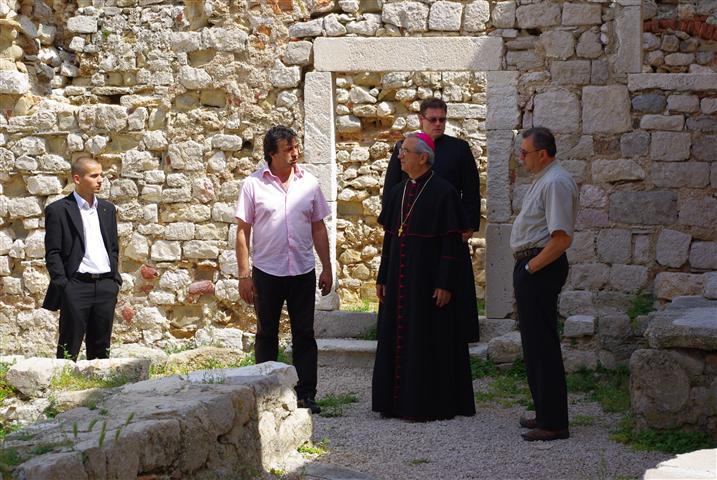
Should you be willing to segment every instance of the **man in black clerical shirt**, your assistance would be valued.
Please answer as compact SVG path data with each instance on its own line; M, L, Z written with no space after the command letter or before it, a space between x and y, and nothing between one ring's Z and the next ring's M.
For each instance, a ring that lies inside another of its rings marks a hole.
M386 193L387 201L377 221L384 227L384 240L380 266L376 283L376 294L380 301L378 320L378 342L372 384L372 409L386 417L396 417L417 421L448 419L458 415L473 415L475 411L468 350L462 327L460 307L466 294L465 284L457 274L460 269L460 253L463 246L461 235L465 222L457 193L451 184L433 171L433 139L421 131L407 136L400 149L400 165L408 178Z
M467 342L479 341L479 333L477 302L475 292L475 281L470 253L467 242L480 227L480 190L478 169L469 145L466 141L445 134L447 114L447 105L442 99L428 98L421 103L419 115L421 130L431 136L435 143L435 161L433 165L433 171L452 184L459 194L465 220L465 224L462 228L463 245L460 254L460 267L457 274L465 285L466 291L473 293L463 299L464 303L459 309L462 321L462 328ZM406 175L401 169L399 154L403 141L396 144L386 172L383 191L383 207L385 207L391 188L405 179Z

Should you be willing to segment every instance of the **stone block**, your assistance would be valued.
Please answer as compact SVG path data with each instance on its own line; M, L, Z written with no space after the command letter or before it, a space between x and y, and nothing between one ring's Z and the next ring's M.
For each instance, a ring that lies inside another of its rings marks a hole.
M590 336L595 334L596 319L594 315L574 315L569 317L565 320L563 336L569 338L573 337Z
M563 290L559 297L559 312L561 316L566 317L573 315L590 315L595 313L594 298L594 293L587 291L581 291Z
M646 174L643 168L635 161L628 159L619 159L615 160L597 160L593 161L591 166L592 172L592 180L595 182L602 182L607 183L632 180L641 180L645 178Z
M333 92L332 77L331 73L315 72L310 72L306 74L304 93L304 106L305 110L304 121L305 138L304 143L304 159L306 163L315 164L335 164L336 153L334 148L335 138L333 106L333 95L326 92ZM336 198L336 192L327 196L330 201ZM353 117L358 123L359 130L361 126L360 120Z
M677 188L681 187L696 188L703 188L709 185L710 181L710 164L702 162L683 162L679 163L655 163L650 166L650 178L653 184L658 187Z
M297 42L290 42L287 46L283 58L284 63L287 65L298 65L302 66L310 64L311 59L312 47L312 43L308 41L299 41Z
M663 229L658 238L656 248L656 259L659 264L670 267L677 268L681 267L688 260L688 253L692 236L678 231L667 229Z
M216 259L219 255L219 249L215 242L211 241L194 240L190 240L182 244L183 256L190 259Z
M248 37L248 34L239 28L226 28L212 27L203 29L201 33L202 43L205 48L229 52L239 52L245 50Z
M25 73L13 71L0 71L0 94L7 95L22 95L28 92L30 88L29 76Z
M607 230L602 230L598 233L597 240L597 250L598 256L602 262L617 264L621 264L628 263L631 257L631 231L623 229L609 229Z
M717 98L712 98L704 97L700 102L700 108L703 114L712 114L717 113Z
M15 363L9 368L6 377L6 382L28 397L35 397L42 394L50 385L52 378L60 373L66 368L71 371L75 369L74 362L67 360L63 360L47 358L26 358Z
M712 133L717 132L717 120L714 116L708 115L700 115L696 117L691 117L687 119L686 124L686 128L691 131Z
M488 357L492 362L497 364L506 363L511 363L523 357L522 352L521 336L519 331L513 331L491 339L488 343Z
M646 284L648 279L648 268L638 265L628 265L614 264L610 270L610 286L615 290L626 293L637 293L641 291Z
M717 299L717 272L708 272L703 275L703 281L704 287L703 293L704 297L711 299Z
M600 315L598 323L598 332L601 337L610 337L625 338L631 335L632 331L630 319L625 313L608 313Z
M585 208L581 208L578 212L576 223L576 227L581 229L583 228L607 226L609 222L608 219L608 214L604 209Z
M540 68L544 66L544 58L541 52L531 51L508 51L506 55L506 63L510 66L516 66L518 70L523 71Z
M612 222L642 225L667 225L675 223L677 219L677 196L675 192L654 191L650 192L615 192L609 196L609 217Z
M583 369L594 370L598 365L598 356L596 352L591 350L579 350L567 345L562 345L562 353L564 366L566 373L573 373Z
M487 342L494 338L501 336L517 329L517 321L510 319L493 319L482 317L479 320L480 338L481 342Z
M587 60L572 60L568 61L555 61L551 62L550 71L552 80L556 83L562 85L582 85L589 84L591 80L591 62Z
M437 0L430 8L428 23L430 30L447 31L459 31L461 27L461 19L463 11L463 4L441 0ZM483 11L474 9L473 14L479 15L487 21L489 14L489 7L487 2L484 2L484 7ZM476 4L479 2L473 2Z
M617 54L614 65L615 71L620 74L629 73L638 73L642 72L642 25L641 6L635 6L633 7L625 7L616 9L615 22L615 31L618 41Z
M603 52L602 44L600 41L600 34L599 29L595 28L586 31L581 34L576 45L576 54L580 57L590 59L596 59L602 56Z
M712 477L717 477L717 468L714 461L714 449L704 449L693 452L677 455L676 458L661 462L654 468L649 469L644 473L643 480L661 480L673 477L677 475L687 478ZM709 403L708 399L705 403Z
M516 12L516 4L514 0L509 0L507 1L500 1L495 4L491 13L491 22L495 28L513 28L515 24Z
M652 348L680 348L713 351L717 348L717 324L714 320L717 315L717 306L712 305L705 307L695 307L676 310L664 310L656 314L645 332L645 336ZM694 363L694 359L687 359L681 355L675 356L675 362L696 374L702 373L695 371L700 367L690 366L690 363Z
M285 66L281 61L276 60L273 67L269 72L269 79L272 85L277 88L295 88L301 83L301 68L298 66Z
M324 18L318 18L305 22L297 22L292 24L289 28L289 36L294 38L307 37L316 37L322 35L323 31L323 26Z
M578 263L593 262L597 259L595 251L595 234L591 231L577 231L574 235L572 243L567 252L568 259L571 265Z
M665 110L667 103L665 96L661 94L653 93L649 93L647 94L643 94L633 97L631 103L633 109L640 112L657 114L661 113Z
M85 34L90 34L98 32L97 17L88 16L82 15L77 15L77 16L69 18L66 25L68 31L76 33Z
M685 132L652 132L651 137L650 156L655 161L683 161L690 157L691 135Z
M698 160L713 162L717 162L717 135L709 135L699 134L694 136L692 144L692 155Z
M700 101L698 95L676 94L671 94L667 100L667 107L669 111L675 112L690 113L698 111L700 108Z
M717 223L717 199L711 197L705 196L703 197L691 197L680 199L679 206L679 212L678 223L684 225L690 225L708 228L713 228Z
M369 330L376 325L376 313L370 312L321 311L316 311L314 325L317 338L361 338Z
M491 162L487 165L488 175L486 184L487 192L487 216L490 222L509 222L511 215L509 165L513 144L513 132L500 130L492 131L488 130L487 135L487 145L491 153Z
M684 115L657 115L649 114L643 116L640 121L640 129L653 130L680 131L684 128Z
M602 8L600 4L570 3L563 3L562 20L562 25L567 26L579 26L592 24L597 25L602 24L602 15L601 10Z
M491 318L505 318L511 315L513 311L513 297L512 274L514 262L509 242L512 226L508 224L489 224L486 231L486 315Z
M643 131L634 131L622 135L620 141L621 154L628 157L639 156L647 155L650 145L650 134Z
M605 191L603 188L593 185L582 185L580 189L580 197L579 201L581 207L585 207L602 208L607 206L607 196Z
M180 242L172 241L158 240L152 244L151 251L151 259L155 261L168 261L168 262L181 260L181 246Z
M317 71L355 71L368 72L401 71L493 71L502 69L503 43L502 38L490 37L466 37L380 38L366 38L352 37L335 39L319 38L314 41L314 66ZM386 7L418 2L389 3L383 8L386 15ZM422 55L416 56L415 51L423 51Z
M687 374L675 359L669 350L636 350L630 358L630 391L632 408L635 415L639 417L645 416L651 419L651 426L658 426L663 428L675 426L669 418L672 418L685 407L689 398L690 384ZM670 384L670 388L663 387Z
M710 270L717 270L717 242L706 242L696 241L692 243L690 251L689 261L692 268Z
M14 198L9 198L7 202L7 212L10 218L24 218L33 217L41 215L43 211L38 199L34 197L16 197Z
M382 11L382 19L384 23L390 24L404 29L410 32L423 32L427 30L427 24L429 13L429 7L420 2L411 1L385 4Z
M662 90L695 92L700 91L707 91L714 90L714 73L705 74L653 73L643 74L637 73L628 75L628 89L631 91L652 90L650 89Z
M213 79L205 70L188 66L182 66L179 71L178 80L187 90L195 90L213 87Z
M578 263L571 266L569 272L569 279L568 284L571 289L586 290L600 290L607 282L609 277L610 269L607 264L599 263Z
M610 86L589 86L583 87L583 100L582 117L584 133L621 133L631 130L632 122L629 107L630 103L627 88L621 85L612 85Z
M534 4L528 5L521 5L516 10L517 26L522 29L547 27L559 25L561 20L561 10L559 5L548 1L539 1Z
M37 176L28 177L26 181L26 187L29 193L33 195L47 196L48 195L58 194L62 192L62 185L60 181L57 177L53 176L35 175Z
M232 135L221 134L211 137L211 144L213 149L225 151L236 151L241 150L243 143L243 139L237 135Z
M484 0L477 0L466 4L464 11L463 29L467 32L477 32L484 31L486 27L486 23L490 20L490 4ZM431 18L433 15L433 9L435 8L435 4L431 9ZM514 14L514 7L513 5L513 16Z
M703 276L698 274L681 273L671 272L660 272L655 276L654 287L654 294L657 298L669 300L675 297L682 296L697 295L702 293L703 287Z
M544 48L545 56L549 58L553 58L561 60L565 60L574 55L575 39L572 32L559 30L551 30L540 35L540 42Z
M575 133L579 131L580 125L580 102L576 95L566 90L553 90L546 92L537 94L534 99L533 125L549 125L551 129L554 133Z
M490 130L513 130L518 126L520 118L520 111L518 107L517 79L518 75L517 72L489 72L486 74L487 82L487 94L486 98L487 108L486 128Z

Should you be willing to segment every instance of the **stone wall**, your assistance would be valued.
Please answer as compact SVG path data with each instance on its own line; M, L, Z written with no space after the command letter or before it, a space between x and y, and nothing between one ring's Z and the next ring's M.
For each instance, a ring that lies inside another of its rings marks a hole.
M511 223L529 181L517 165L517 129L545 124L557 132L560 158L579 183L582 201L578 229L570 255L574 267L560 305L562 315L593 315L595 332L615 338L588 349L617 350L628 337L623 320L612 322L638 293L654 293L663 301L702 289L715 257L715 125L716 73L643 73L651 37L643 35L644 20L657 20L660 30L668 7L637 0L569 1L380 2L344 0L254 2L130 0L59 2L0 0L0 215L1 339L4 350L24 353L53 349L57 315L38 309L48 279L43 263L43 206L72 189L67 177L70 159L84 152L97 156L108 175L103 194L118 205L122 251L121 270L125 280L117 312L115 341L164 345L192 338L205 326L251 328L253 312L238 303L232 208L243 178L261 163L261 137L268 126L284 122L303 134L308 169L317 175L332 206L330 231L340 263L341 294L349 300L370 297L380 234L374 225L382 168L397 134L415 127L415 103L429 88L473 112L485 107L485 116L456 121L457 133L471 140L485 180L487 229L474 243L477 273L485 268L488 317L509 322L512 315L511 256L506 246ZM717 8L710 0L679 3L680 16L693 7L695 20L712 26ZM381 98L385 81L409 73L410 83ZM702 40L696 51L712 51L714 41L690 27ZM352 89L377 101L351 101ZM485 103L482 98L481 71L486 72ZM441 87L418 84L435 81L440 73Z

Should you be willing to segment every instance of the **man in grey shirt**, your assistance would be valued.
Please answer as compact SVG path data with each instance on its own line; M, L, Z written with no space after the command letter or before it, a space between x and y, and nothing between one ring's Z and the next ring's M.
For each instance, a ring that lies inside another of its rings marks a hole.
M513 274L513 281L527 375L536 413L535 418L520 417L520 426L532 429L521 436L528 441L545 441L568 438L567 391L557 324L557 310L558 296L568 276L568 261L565 253L572 241L578 205L578 191L575 182L555 158L556 148L554 136L547 128L537 127L523 131L520 152L521 163L527 172L534 175L534 180L524 198L520 212L513 225L510 242L516 261Z

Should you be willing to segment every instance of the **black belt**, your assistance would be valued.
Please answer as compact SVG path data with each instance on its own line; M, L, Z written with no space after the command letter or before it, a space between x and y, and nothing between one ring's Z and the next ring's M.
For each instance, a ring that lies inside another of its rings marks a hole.
M109 279L114 278L114 274L112 272L100 273L75 272L73 278L86 282L90 282L102 279Z
M543 247L539 247L535 248L531 248L518 251L513 254L516 261L519 261L523 259L536 256L542 251Z

